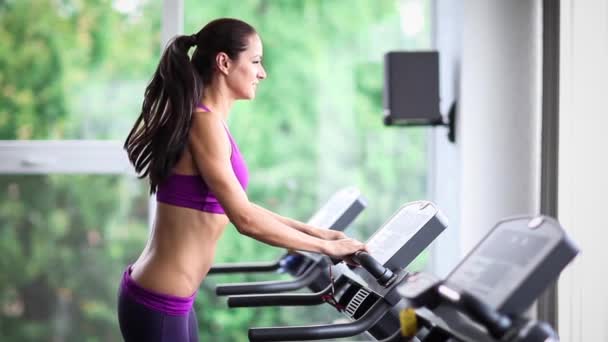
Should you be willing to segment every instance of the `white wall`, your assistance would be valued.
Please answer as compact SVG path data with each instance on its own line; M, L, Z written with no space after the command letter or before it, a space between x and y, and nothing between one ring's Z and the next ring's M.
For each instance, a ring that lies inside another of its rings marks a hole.
M608 341L608 271L604 268L608 257L608 224L605 213L608 201L608 108L606 102L608 95L608 0L561 0L560 45L560 120L558 192L558 217L563 226L568 230L583 252L562 275L558 284L559 329L562 341Z
M464 0L460 98L459 123L457 132L460 148L461 176L459 201L461 208L460 230L461 252L466 254L498 220L507 216L527 214L532 215L539 213L539 190L538 183L540 159L540 129L539 125L541 92L541 13L540 0L520 1L488 0Z
M433 272L440 277L446 276L458 263L461 255L459 241L460 204L459 200L460 188L460 157L459 146L460 136L456 137L456 143L450 142L447 137L448 128L443 127L432 130L429 169L430 188L429 192L432 199L448 218L449 226L437 239L433 247ZM433 47L439 51L440 85L440 109L442 114L447 115L451 105L459 98L460 68L462 52L463 0L434 0L433 22L434 30Z
M161 50L164 50L168 43L175 35L184 34L183 30L184 16L184 0L163 0L162 22L163 24L161 30ZM192 34L193 32L187 34Z

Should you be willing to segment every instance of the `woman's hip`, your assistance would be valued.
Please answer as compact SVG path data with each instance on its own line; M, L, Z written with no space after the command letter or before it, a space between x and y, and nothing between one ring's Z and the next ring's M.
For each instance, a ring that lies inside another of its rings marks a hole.
M194 311L193 304L196 293L189 297L181 297L154 292L141 287L130 278L130 267L123 273L118 294L118 318L120 329L125 341L143 341L162 342L166 341L187 342L198 341L198 332L196 315Z

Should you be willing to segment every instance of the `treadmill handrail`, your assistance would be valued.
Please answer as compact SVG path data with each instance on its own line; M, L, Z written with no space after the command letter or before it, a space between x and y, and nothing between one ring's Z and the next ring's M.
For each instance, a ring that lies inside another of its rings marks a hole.
M368 330L382 318L391 307L389 304L383 301L378 301L359 319L352 322L340 324L333 324L306 326L286 327L256 328L250 328L248 335L250 341L290 341L313 340L323 340L332 338L351 337L359 334Z
M317 278L321 272L321 268L313 266L307 269L303 274L292 280L282 281L269 281L229 284L221 284L216 287L216 295L232 295L255 294L274 293L298 290L307 286L313 282L315 278Z
M239 263L235 263L217 264L212 266L207 274L216 274L239 273L251 273L272 272L277 271L280 267L280 263L282 258L278 260L273 262L261 262Z
M377 280L380 285L384 286L388 285L393 278L394 274L389 268L385 267L377 260L373 256L366 252L360 251L354 254L353 260L358 263L369 273Z
M405 340L405 338L403 337L401 329L398 329L391 335L381 340L377 342L401 342Z
M497 339L501 339L508 331L512 326L512 321L510 317L501 313L487 304L476 296L466 291L458 292L451 290L459 294L457 299L450 298L446 296L440 291L438 292L444 301L454 306L473 320L485 327L490 335ZM446 285L442 285L438 287L450 289Z
M319 305L325 302L323 296L330 293L332 286L328 285L325 289L315 293L305 294L298 293L294 294L273 294L251 295L243 295L229 296L227 300L228 307L234 308L237 307L250 307L273 306L306 306Z

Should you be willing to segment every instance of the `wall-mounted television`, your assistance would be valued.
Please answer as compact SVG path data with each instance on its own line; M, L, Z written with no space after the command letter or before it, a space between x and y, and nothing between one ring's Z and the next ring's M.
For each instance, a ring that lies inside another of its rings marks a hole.
M425 52L411 52L393 51L385 54L384 67L384 89L383 93L384 121L385 125L442 125L443 121L439 106L439 57L437 51Z

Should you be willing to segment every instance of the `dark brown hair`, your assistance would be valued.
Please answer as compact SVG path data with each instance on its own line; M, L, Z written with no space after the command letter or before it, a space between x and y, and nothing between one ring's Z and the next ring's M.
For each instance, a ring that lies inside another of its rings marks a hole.
M124 143L129 159L134 166L139 178L149 177L151 194L156 192L158 185L167 178L182 154L187 143L193 113L201 98L204 86L211 82L215 69L215 60L218 53L224 52L232 59L237 59L240 53L247 49L247 38L256 32L252 26L240 20L228 18L222 18L210 22L194 35L178 36L171 41L163 52L161 59L151 81L145 91L141 112ZM187 53L192 46L196 47L191 59Z

